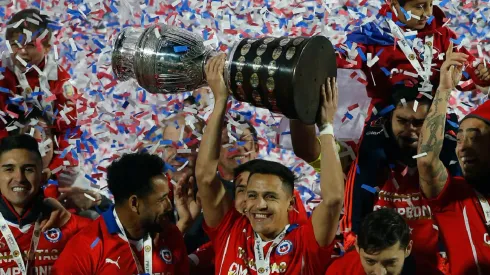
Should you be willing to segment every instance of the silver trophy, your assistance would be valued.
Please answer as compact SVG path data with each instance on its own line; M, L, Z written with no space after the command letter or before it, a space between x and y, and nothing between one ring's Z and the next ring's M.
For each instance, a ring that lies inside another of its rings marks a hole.
M224 80L237 100L248 102L258 107L263 107L275 112L281 113L290 118L299 119L308 124L313 124L319 107L320 89L326 78L336 76L336 60L334 50L329 40L321 35L311 37L266 37L258 39L246 38L239 41L232 47L225 65ZM205 66L210 57L219 54L212 49L204 46L204 39L198 35L183 29L159 24L146 29L129 27L123 30L114 41L112 57L112 68L118 79L122 81L134 79L150 93L174 93L194 90L199 87L206 85Z

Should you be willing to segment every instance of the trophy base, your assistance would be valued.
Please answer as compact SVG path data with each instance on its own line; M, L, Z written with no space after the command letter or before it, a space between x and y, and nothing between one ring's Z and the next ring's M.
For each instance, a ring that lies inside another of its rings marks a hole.
M326 37L320 36L315 36L310 40L301 53L300 57L293 73L293 98L295 111L290 114L291 118L296 118L307 124L314 124L316 120L319 111L321 99L321 86L326 83L326 77L337 77L337 68L335 52L331 43Z

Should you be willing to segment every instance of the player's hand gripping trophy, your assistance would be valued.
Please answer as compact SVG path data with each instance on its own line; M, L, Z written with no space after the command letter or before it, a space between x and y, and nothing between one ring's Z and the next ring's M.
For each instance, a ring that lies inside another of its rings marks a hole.
M329 40L321 35L311 37L265 37L258 39L245 38L235 43L227 58L224 71L224 80L234 97L239 100L280 113L291 119L298 119L308 124L314 124L319 106L321 86L327 77L336 77L336 62L334 50ZM194 90L199 87L206 85L204 67L209 58L219 53L205 47L203 37L183 29L161 25L156 25L146 29L129 27L123 30L115 40L112 56L112 67L118 79L123 81L133 78L150 93L174 93Z

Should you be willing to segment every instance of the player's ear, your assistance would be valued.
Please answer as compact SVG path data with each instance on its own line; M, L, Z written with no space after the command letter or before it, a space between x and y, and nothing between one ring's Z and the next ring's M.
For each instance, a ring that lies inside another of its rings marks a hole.
M51 52L52 46L50 42L46 42L45 41L41 42L42 44L43 52L45 55L49 54L50 50Z
M295 197L296 196L292 195L289 202L288 211L291 211L295 209L296 201Z
M135 195L129 196L128 203L130 207L131 211L139 214L139 206L140 202L137 196Z
M410 240L409 244L408 244L406 249L405 250L405 258L407 258L411 253L413 242L414 241Z
M41 181L43 186L51 177L52 173L50 169L48 168L46 168L42 170L42 178Z

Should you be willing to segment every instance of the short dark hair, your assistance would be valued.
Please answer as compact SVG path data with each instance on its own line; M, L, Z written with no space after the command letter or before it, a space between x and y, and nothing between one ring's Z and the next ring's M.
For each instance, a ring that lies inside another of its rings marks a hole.
M252 172L253 170L254 165L255 165L263 160L259 159L253 159L255 160L251 160L239 165L239 166L234 169L234 178L238 177L241 173L246 172Z
M145 197L150 194L153 190L151 179L156 176L163 174L164 162L160 157L146 153L140 152L137 153L125 154L119 159L113 162L107 169L107 175L108 187L114 197L115 203L120 203L131 196L136 195L139 197Z
M369 214L364 218L358 236L357 241L358 247L363 249L366 253L372 254L381 251L394 245L399 242L401 249L405 249L408 245L410 240L410 231L408 226L402 216L397 213L394 209L382 208Z
M49 30L42 42L45 47L49 45L52 32L49 28L50 21L48 16L41 14L39 10L30 8L32 9L28 9L22 10L14 14L7 24L8 28L7 28L5 37L7 41L10 39L17 33L23 34L24 29L31 31L33 35L32 39L34 40L36 36L38 37L42 35L45 30ZM28 18L34 19L40 23L38 25L31 22L25 21L16 28L12 26L23 19L25 20ZM40 22L39 19L43 19Z
M397 84L392 87L392 104L396 107L403 104L401 99L404 99L406 103L417 100L420 104L427 104L431 105L433 100L424 95L420 96L419 97L420 93L418 89L420 85L416 84L412 87L409 87L404 84ZM430 92L426 92L430 94L432 93Z
M406 3L407 2L411 0L398 0L397 2L399 3L402 8Z
M39 148L38 142L32 136L25 134L21 134L23 135L9 136L5 137L0 140L0 156L7 152L17 149L23 149L36 154L42 162L42 157Z
M264 160L262 159L258 159L253 163L251 164L250 169L250 173L249 180L255 174L261 174L274 175L280 178L283 184L288 193L293 194L294 188L294 183L296 178L293 172L285 166L277 162Z

